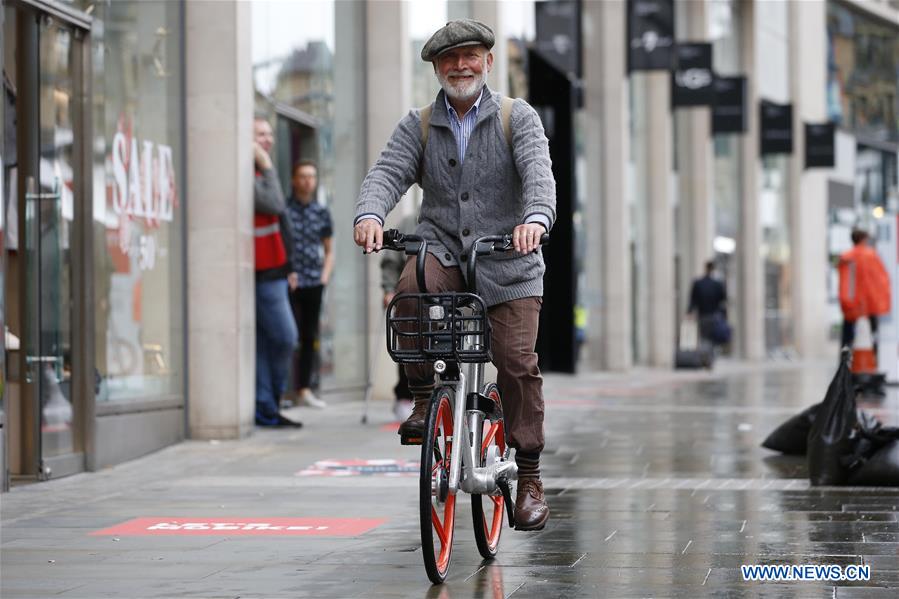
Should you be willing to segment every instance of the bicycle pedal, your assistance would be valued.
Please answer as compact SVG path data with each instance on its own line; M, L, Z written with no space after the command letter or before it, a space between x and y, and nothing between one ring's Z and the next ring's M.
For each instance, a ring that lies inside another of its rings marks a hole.
M401 445L422 445L423 441L422 435L414 435L401 435Z

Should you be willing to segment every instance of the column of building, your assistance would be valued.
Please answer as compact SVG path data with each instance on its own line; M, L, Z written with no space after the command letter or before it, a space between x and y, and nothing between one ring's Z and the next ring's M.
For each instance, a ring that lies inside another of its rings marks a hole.
M583 33L584 59L584 114L587 170L584 215L586 240L585 281L587 287L583 295L588 313L585 365L589 369L627 370L632 365L633 353L631 322L631 291L629 193L626 174L630 147L628 126L629 118L628 85L624 49L626 45L625 13L626 5L620 2L588 2L583 4Z
M194 438L236 438L245 434L253 428L255 387L255 311L254 282L252 145L253 93L251 62L251 5L234 0L223 2L190 2L185 4L185 71L187 166L187 215L187 293L189 408L190 435Z
M633 76L645 78L644 86L646 101L645 127L646 138L642 144L643 156L638 157L638 164L645 167L640 176L645 179L647 199L648 316L650 320L647 324L649 365L657 367L668 367L672 365L675 346L675 286L674 273L675 265L672 161L673 157L672 139L671 84L670 73L666 71L651 71Z
M826 2L790 2L789 6L790 76L793 107L793 132L794 146L790 164L788 199L790 214L790 226L793 316L796 348L801 356L806 358L823 357L830 351L828 341L828 307L825 298L828 263L827 258L827 171L821 168L806 170L804 166L805 144L803 122L820 123L826 121L826 106L827 64L825 52L827 47Z
M677 120L675 148L678 177L678 205L677 238L680 260L677 284L679 292L678 301L682 313L688 305L692 279L703 272L704 263L713 257L712 244L714 228L712 208L713 173L713 143L710 108L706 106L676 108L675 115ZM686 42L704 42L708 40L708 0L695 0L684 4L685 19L681 29Z
M737 241L738 279L736 346L744 358L752 360L761 359L764 355L764 285L762 263L760 251L761 234L759 216L759 124L757 84L756 35L755 20L756 0L741 0L741 19L742 59L743 71L747 78L746 101L747 115L747 131L742 135L740 144L742 181L739 214L739 233Z
M398 122L411 109L411 61L421 59L412 55L408 23L408 3L402 0L368 0L365 20L366 42L366 64L367 82L365 111L366 121L365 125L367 144L366 169L374 164ZM384 352L384 313L381 299L383 294L380 284L379 257L373 256L367 260L366 268L367 292L370 299L368 313L369 351L371 356L379 356L380 362L390 366L372 369L370 376L376 396L391 396L390 387L395 383L395 370ZM398 206L388 218L387 227L394 225L412 210L413 194L407 194L406 205ZM358 193L357 188L351 197L355 198Z

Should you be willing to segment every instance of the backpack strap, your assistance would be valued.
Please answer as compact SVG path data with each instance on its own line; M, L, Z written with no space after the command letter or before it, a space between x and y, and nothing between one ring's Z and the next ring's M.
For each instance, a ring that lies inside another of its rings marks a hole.
M514 99L506 96L501 97L501 118L504 136L509 147L512 148L511 117L514 101Z
M422 147L425 148L427 144L429 136L430 119L433 107L433 103L421 108L420 111L421 135Z

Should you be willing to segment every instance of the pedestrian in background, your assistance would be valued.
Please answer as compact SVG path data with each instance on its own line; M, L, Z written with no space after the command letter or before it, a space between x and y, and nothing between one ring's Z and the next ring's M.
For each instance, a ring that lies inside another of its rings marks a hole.
M256 400L255 423L260 426L303 426L298 422L286 417L279 411L280 396L285 391L290 356L297 343L297 329L291 314L288 292L290 273L290 253L292 245L284 198L270 155L274 140L271 126L264 117L255 117L254 122L254 223L256 314Z
M693 281L690 296L690 301L687 313L691 315L696 314L698 323L700 340L710 349L715 345L725 345L730 341L731 331L726 318L726 308L727 296L725 284L713 277L715 266L713 260L705 263L705 275Z
M839 274L839 297L844 319L842 331L842 347L852 347L855 335L855 325L859 318L867 317L870 322L872 335L875 339L875 353L876 351L876 334L878 326L878 316L889 313L891 306L891 292L889 275L875 249L868 245L868 233L860 229L854 229L850 234L854 247L840 256L838 268Z
M408 258L399 252L383 252L381 259L381 280L383 292L383 303L385 310L396 295L396 288ZM404 421L411 415L413 400L403 364L398 364L398 381L394 389L395 402L393 408L393 412L398 421ZM414 233L417 223L417 215L411 214L403 218L397 227L400 232L406 234Z
M292 270L290 285L290 302L300 339L300 345L294 367L297 382L296 400L297 404L318 408L325 408L327 404L312 392L311 383L319 346L320 317L323 293L330 279L334 263L332 243L333 229L331 216L327 208L316 201L317 179L317 165L309 160L302 160L294 166L291 182L293 191L288 203L288 213L293 235Z

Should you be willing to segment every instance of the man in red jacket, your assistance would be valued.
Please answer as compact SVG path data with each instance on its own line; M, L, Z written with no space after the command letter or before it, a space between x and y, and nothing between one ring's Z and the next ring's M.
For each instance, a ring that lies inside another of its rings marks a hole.
M256 403L255 421L258 426L301 426L301 424L282 415L279 410L280 397L286 388L290 357L298 342L298 333L289 302L288 287L296 285L297 274L291 271L290 253L293 247L285 200L270 155L274 140L271 126L264 118L258 117L254 121L254 225L256 292Z
M841 255L838 268L840 279L839 297L844 319L842 334L842 347L851 347L855 336L855 325L858 318L869 317L872 334L876 334L879 316L889 313L891 306L891 288L889 276L876 251L867 244L868 233L856 228L852 233L853 248Z

